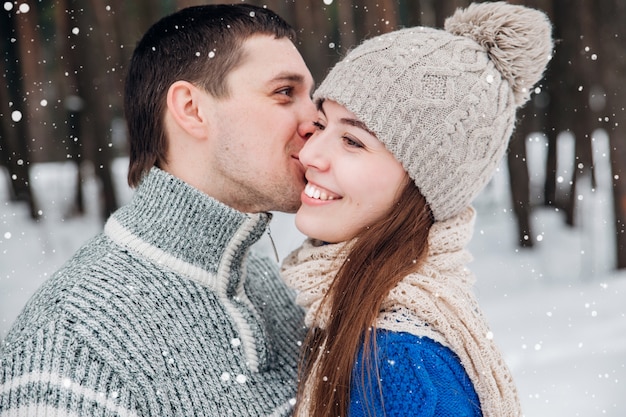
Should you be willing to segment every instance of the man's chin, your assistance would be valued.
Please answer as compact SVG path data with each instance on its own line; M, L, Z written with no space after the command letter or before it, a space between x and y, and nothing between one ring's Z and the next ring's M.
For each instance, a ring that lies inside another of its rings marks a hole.
M299 199L298 198L297 204L293 204L285 206L284 209L279 210L275 210L278 211L283 212L289 214L295 214L299 209L301 205L301 203Z
M273 211L285 212L284 213L292 214L296 213L299 209L301 205L300 194L289 200L284 200L278 204L279 208Z

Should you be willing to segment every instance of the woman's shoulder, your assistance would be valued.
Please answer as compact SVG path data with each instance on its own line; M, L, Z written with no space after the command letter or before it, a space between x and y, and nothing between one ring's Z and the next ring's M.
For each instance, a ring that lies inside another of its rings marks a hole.
M353 374L351 406L351 417L364 416L368 406L378 410L384 409L387 416L434 416L438 415L477 416L481 415L478 397L470 380L457 355L447 347L429 338L416 336L408 333L396 332L379 329L376 333L376 347L370 351L368 361L364 362L363 351L360 352ZM363 365L372 367L369 373ZM382 393L383 401L377 393ZM380 381L380 387L377 386L376 381Z
M389 358L394 357L398 359L405 359L411 362L417 361L426 363L435 362L441 362L446 363L453 368L462 367L460 360L456 354L451 349L436 341L428 337L420 336L404 332L399 332L382 329L376 330L376 350L378 358Z
M425 371L431 379L452 379L460 385L472 385L470 380L459 358L451 349L432 339L407 333L382 330L376 330L376 357L379 367L383 368L387 367L392 371L401 367L418 375L422 375Z

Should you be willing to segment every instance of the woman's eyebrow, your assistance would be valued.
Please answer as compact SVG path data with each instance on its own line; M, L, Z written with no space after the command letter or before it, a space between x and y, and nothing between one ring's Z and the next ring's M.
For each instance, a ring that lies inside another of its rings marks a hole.
M377 135L369 129L367 127L363 122L357 119L349 118L341 118L340 123L359 128L370 134L375 137L377 137ZM323 107L324 101L325 100L321 100L318 105L318 110L321 111L324 116L327 117Z
M367 126L361 121L357 119L347 118L343 118L339 120L342 124L346 124L363 130L371 135L376 137L376 134L367 128Z

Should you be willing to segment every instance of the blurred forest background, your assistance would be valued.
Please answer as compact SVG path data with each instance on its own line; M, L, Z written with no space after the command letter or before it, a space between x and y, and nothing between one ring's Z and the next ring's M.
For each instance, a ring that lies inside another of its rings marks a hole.
M225 1L159 0L22 0L2 2L0 13L1 50L0 70L4 79L0 84L0 177L10 183L10 200L27 202L33 221L40 216L37 199L29 185L29 169L34 162L70 160L80 167L89 163L99 180L103 221L118 206L111 173L112 160L127 153L122 97L125 68L136 43L147 28L161 17L183 7ZM615 230L616 268L626 268L626 27L626 2L622 0L511 0L509 2L543 9L553 21L556 46L547 74L533 94L533 100L520 110L519 121L507 155L512 204L518 226L518 240L521 247L532 248L532 209L541 206L550 206L562 213L564 222L576 228L577 187L597 187L594 169L594 131L603 130L609 137L614 216L604 223ZM420 25L442 27L444 21L455 9L470 4L465 0L247 0L253 4L270 7L290 22L299 32L298 46L317 81L321 80L330 67L351 48L363 39L402 27ZM531 135L540 135L547 148L541 187L533 187L526 157L526 145ZM575 150L562 175L557 174L558 146L564 132L575 139ZM82 170L78 168L72 214L79 215L84 212Z

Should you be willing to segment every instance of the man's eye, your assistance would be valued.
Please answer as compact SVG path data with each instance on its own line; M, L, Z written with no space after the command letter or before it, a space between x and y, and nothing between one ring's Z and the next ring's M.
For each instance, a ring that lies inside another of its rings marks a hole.
M293 94L293 87L285 87L275 92L278 94L279 94L291 97Z

